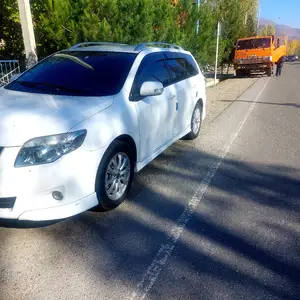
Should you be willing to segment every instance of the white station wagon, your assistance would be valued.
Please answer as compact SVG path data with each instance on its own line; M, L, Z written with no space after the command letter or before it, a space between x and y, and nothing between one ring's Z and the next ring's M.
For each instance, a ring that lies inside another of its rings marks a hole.
M94 42L77 44L69 49L53 54L40 62L4 87L0 88L0 218L26 220L51 220L69 217L98 206L103 210L110 210L120 205L127 195L134 177L134 173L139 171L173 143L183 137L194 139L198 136L202 121L205 116L206 92L204 78L193 56L179 46L161 43L148 43L135 46L120 44Z

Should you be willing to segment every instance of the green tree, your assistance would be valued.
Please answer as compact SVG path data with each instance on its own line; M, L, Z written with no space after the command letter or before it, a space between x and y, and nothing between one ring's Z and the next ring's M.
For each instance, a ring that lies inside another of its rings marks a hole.
M23 56L24 49L22 37L22 33L21 28L19 16L17 1L13 0L2 0L0 6L0 40L4 44L0 48L0 57L7 59L24 59L24 54Z
M200 9L197 15L197 19L199 19L199 31L191 43L191 47L197 59L204 68L207 65L214 65L216 46L216 34L217 18L213 1L212 0L201 3ZM193 38L196 27L196 23L194 23L194 29L190 33Z
M37 51L40 58L79 42L86 41L104 41L134 44L147 41L159 41L179 44L188 49L195 55L201 64L213 64L214 60L216 44L216 33L217 21L221 22L222 31L220 43L220 60L227 61L238 38L255 34L256 26L257 0L202 0L199 11L193 0L186 0L57 0L31 0L32 12L37 45ZM1 11L1 20L5 19L4 36L8 43L17 43L16 47L10 46L5 49L13 56L22 52L21 32L15 0L3 0L7 3ZM196 34L196 20L200 19L199 33ZM15 26L18 30L9 29ZM18 34L14 37L15 31Z
M83 9L84 0L37 0L33 2L32 7L37 47L38 56L43 57L49 54L70 46L77 42L80 34L79 28L80 22L79 22L81 13L80 10Z
M221 42L223 46L223 50L222 60L225 62L230 62L232 54L235 44L238 39L242 37L246 37L255 35L256 28L257 24L257 1L243 0L216 0L216 13L218 20L220 20L222 24L222 29Z

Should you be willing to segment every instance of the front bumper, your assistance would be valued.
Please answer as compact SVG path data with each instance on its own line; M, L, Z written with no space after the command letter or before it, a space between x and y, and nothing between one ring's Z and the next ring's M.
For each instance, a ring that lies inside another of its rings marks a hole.
M243 70L260 71L265 71L267 69L273 68L272 67L273 64L270 62L271 63L266 63L248 64L235 64L234 67L235 70Z
M95 192L95 181L98 167L101 159L105 151L103 148L96 151L87 151L80 148L53 163L49 164L19 168L14 168L15 159L20 149L19 147L3 148L0 155L0 204L2 199L12 197L16 198L13 207L7 208L0 208L0 218L39 221L60 219L72 216L87 210L97 205L98 201ZM64 195L63 199L59 201L54 199L52 195L52 191L59 191Z

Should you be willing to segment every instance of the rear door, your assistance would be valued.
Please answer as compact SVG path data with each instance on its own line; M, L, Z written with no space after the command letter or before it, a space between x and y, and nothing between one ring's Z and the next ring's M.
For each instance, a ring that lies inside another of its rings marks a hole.
M195 70L191 64L188 59L188 55L181 53L168 52L167 55L167 64L170 74L170 82L173 89L176 95L176 114L175 121L173 129L173 137L181 133L187 129L190 125L192 113L195 105L195 100L197 92L197 85L196 78L192 78L198 74L198 69Z
M169 75L168 70L165 64L165 57L163 53L153 53L146 56L141 63L136 75L133 85L130 97L132 101L137 101L136 105L139 122L140 146L139 148L141 161L160 148L166 143L172 139L173 133L172 133L176 111L176 99L174 91L169 86ZM153 81L156 80L160 81L164 87L164 91L162 95L156 96L141 97L139 92L142 84L146 81Z

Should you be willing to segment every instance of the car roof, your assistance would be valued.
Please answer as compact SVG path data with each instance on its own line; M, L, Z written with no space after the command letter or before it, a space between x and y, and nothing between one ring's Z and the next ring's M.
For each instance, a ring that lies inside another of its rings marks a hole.
M92 45L90 46L82 46L74 48L74 46L66 50L69 51L107 51L116 52L133 53L137 53L139 52L134 50L135 47L130 45L107 45L101 45L103 46L97 45Z
M101 51L105 52L109 51L114 52L133 53L137 54L145 50L151 49L151 52L161 51L180 52L186 52L182 47L177 45L165 43L157 42L142 43L137 45L132 45L115 43L97 42L88 42L84 43L79 43L64 51Z

